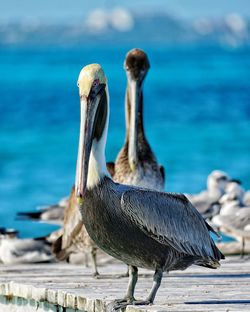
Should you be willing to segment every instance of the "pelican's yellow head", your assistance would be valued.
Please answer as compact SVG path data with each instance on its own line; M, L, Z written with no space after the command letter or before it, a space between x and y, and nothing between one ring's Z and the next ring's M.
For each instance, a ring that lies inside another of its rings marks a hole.
M108 91L107 80L103 70L99 64L91 64L84 67L80 72L77 84L79 88L80 102L81 114L80 133L78 154L76 178L76 193L78 200L78 204L80 205L87 188L90 185L88 176L90 153L97 163L99 155L104 155L104 149L106 141L106 137L108 120L108 113L109 109L108 102ZM93 143L94 147L92 153L91 152ZM102 168L102 163L98 165ZM90 175L93 175L93 169ZM105 169L106 167L106 160L105 162ZM98 179L97 172L96 175Z
M83 96L87 98L94 89L100 85L106 85L107 81L106 77L102 68L99 64L91 64L82 68L82 69L79 75L77 84L79 88L79 92L80 96Z

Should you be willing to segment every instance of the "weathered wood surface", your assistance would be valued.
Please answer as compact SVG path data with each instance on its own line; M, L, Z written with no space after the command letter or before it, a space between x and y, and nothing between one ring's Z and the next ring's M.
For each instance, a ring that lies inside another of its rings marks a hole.
M34 303L44 302L48 305L54 305L91 312L96 311L100 312L105 311L105 305L115 298L120 298L125 294L127 278L117 278L117 275L124 273L127 268L121 263L111 263L100 268L101 279L94 279L91 275L91 269L79 265L61 264L56 264L0 266L0 295L4 295L6 302L14 297L24 298ZM128 307L126 312L151 311L172 311L250 311L250 260L242 259L238 257L232 257L222 262L221 269L213 270L194 266L183 272L179 271L166 274L156 298L155 305L144 307ZM145 298L149 291L152 281L152 272L141 270L136 291L136 298Z

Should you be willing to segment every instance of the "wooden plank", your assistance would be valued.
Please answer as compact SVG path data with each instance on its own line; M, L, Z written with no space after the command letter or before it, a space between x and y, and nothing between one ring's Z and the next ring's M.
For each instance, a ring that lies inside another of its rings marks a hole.
M42 301L46 303L49 310L54 311L54 307L66 308L70 311L78 310L92 312L104 312L108 303L117 298L123 297L126 291L127 279L117 277L127 269L124 264L114 261L100 268L101 277L97 280L91 276L91 269L76 265L61 263L33 265L0 265L0 292L1 298L16 298L8 307L14 309L16 304L36 302L41 312L43 308ZM135 307L129 306L125 311L130 312L136 312L189 311L250 311L250 261L236 257L232 257L222 262L222 267L216 271L194 266L183 272L179 271L166 274L158 293L154 305L145 307ZM145 270L139 270L140 275L136 289L136 298L146 297L152 284L152 272ZM4 307L4 300L2 299L0 307Z

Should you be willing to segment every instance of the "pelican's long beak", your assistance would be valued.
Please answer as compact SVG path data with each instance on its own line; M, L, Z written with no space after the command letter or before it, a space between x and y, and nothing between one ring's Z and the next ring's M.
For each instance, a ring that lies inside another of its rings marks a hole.
M79 203L85 194L87 189L88 170L89 164L89 160L92 146L93 136L95 129L95 122L97 109L104 90L105 88L105 84L101 84L97 95L81 96L80 101L80 109L81 113L80 126L80 135L79 140L78 155L76 173L76 179L75 183L76 195Z
M138 81L136 80L130 79L129 82L130 102L131 106L130 117L129 140L128 153L130 167L132 171L135 171L138 164L138 114L140 95L140 90L141 86L140 86Z

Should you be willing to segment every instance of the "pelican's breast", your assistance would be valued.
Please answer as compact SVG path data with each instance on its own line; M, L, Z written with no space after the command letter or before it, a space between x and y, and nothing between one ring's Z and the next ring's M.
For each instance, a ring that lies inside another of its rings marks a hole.
M156 241L150 238L143 233L139 227L135 226L122 210L120 205L121 201L121 194L114 189L108 187L116 184L112 181L105 178L106 183L102 183L86 193L84 202L81 208L81 212L85 221L86 228L92 240L96 243L98 247L102 249L107 253L116 258L128 264L140 267L144 267L150 269L154 269L158 263L165 262L167 257L169 247L161 245Z

